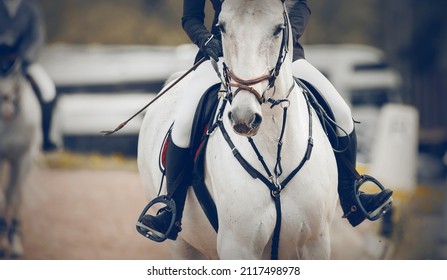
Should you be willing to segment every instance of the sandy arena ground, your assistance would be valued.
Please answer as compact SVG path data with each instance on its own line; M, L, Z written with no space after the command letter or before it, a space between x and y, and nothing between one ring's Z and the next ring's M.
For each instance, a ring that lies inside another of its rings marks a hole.
M58 155L54 158L46 156L45 163L35 167L29 178L26 186L22 216L23 241L25 253L23 259L36 260L156 260L170 259L168 242L156 243L148 240L138 234L134 224L146 202L140 183L135 161L112 158L104 158L99 156L79 157L71 155L67 157ZM391 240L368 233L368 226L374 224L366 222L354 229L342 222L334 232L334 258L349 259L447 259L447 249L444 237L445 218L443 209L445 193L441 188L435 192L420 192L399 215L401 221L395 225L395 237Z
M170 259L167 243L156 243L146 239L137 233L134 223L146 203L137 172L135 171L105 170L35 168L27 187L23 212L23 223L25 259L76 260L100 260L165 259Z

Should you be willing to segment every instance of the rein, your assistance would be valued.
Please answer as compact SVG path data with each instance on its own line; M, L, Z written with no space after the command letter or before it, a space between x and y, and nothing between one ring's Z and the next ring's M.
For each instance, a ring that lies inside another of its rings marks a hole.
M279 244L281 223L282 214L281 207L281 192L302 168L306 162L310 159L313 147L312 126L312 112L307 90L300 86L305 98L308 110L309 123L308 130L308 138L306 150L303 157L295 169L281 182L279 179L283 172L281 164L281 154L283 142L283 138L287 121L287 116L289 101L288 99L275 100L269 99L272 108L277 105L287 103L283 107L283 118L281 130L277 145L277 151L276 164L273 173L269 169L254 141L250 136L248 139L249 143L256 154L267 175L267 177L255 168L242 156L229 135L222 120L222 116L227 103L228 99L224 99L218 113L217 119L215 124L211 126L207 134L210 135L215 128L219 127L224 138L231 150L234 156L240 164L253 179L259 179L269 188L271 197L274 200L276 212L276 221L272 241L272 248L271 259L278 259ZM296 82L294 81L288 95L292 92Z
M172 81L170 85L168 86L163 90L154 98L144 106L138 111L125 121L118 125L115 129L111 130L104 130L100 131L101 134L105 136L111 135L122 129L129 122L141 113L146 109L152 104L165 94L178 83L193 71L195 71L199 65L203 63L207 59L204 57L197 62L188 70L182 75L176 79Z

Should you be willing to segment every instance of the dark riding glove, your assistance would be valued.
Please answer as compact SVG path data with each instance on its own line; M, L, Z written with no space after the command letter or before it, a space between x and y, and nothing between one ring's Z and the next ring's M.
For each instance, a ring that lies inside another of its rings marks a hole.
M214 35L209 35L211 36L204 37L200 40L198 45L200 49L203 54L207 59L211 58L216 61L219 61L219 57L223 56L222 44L221 41L214 37Z

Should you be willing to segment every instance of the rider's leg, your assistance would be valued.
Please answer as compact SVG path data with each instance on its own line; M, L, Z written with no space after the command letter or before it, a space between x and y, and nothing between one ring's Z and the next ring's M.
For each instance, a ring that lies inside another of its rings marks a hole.
M347 166L348 162L355 168L356 164L357 140L356 136L350 108L329 80L317 69L304 59L301 59L294 62L293 68L295 76L307 81L317 89L328 103L332 110L337 123L341 128L337 128L339 146L342 152L335 152L338 169L339 178L338 189L341 205L344 213L347 217L352 226L356 226L362 222L366 217L360 211L350 212L356 208L356 192L354 186L356 179L354 175ZM368 213L381 207L386 204L392 194L391 190L386 189L376 194L369 194L361 193L359 198L363 206ZM343 157L348 160L343 161Z
M306 60L302 59L293 62L293 75L308 82L318 90L331 108L337 123L343 130L337 129L337 135L346 135L343 131L344 129L348 134L354 130L354 126L351 114L351 109L329 80L317 69Z
M185 90L181 101L174 118L175 122L170 136L166 154L166 179L168 198L172 198L176 205L176 214L175 225L167 237L173 240L177 238L178 233L181 229L181 221L188 187L191 182L193 163L192 155L189 148L190 144L190 137L195 110L204 92L212 85L219 82L210 62L206 61L193 72L187 85L185 85ZM154 230L165 234L170 224L173 214L169 211L160 211L155 217L148 214L144 216L141 222L145 225Z
M42 118L43 150L48 151L54 150L57 146L51 141L50 136L52 115L56 100L56 90L55 86L53 82L49 76L42 67L38 64L31 64L25 71L25 76L30 84L38 99L41 107Z
M335 153L339 175L338 176L339 183L338 184L338 191L340 199L340 203L343 210L344 215L352 226L356 226L362 222L366 217L358 208L356 200L356 190L354 186L356 179L351 170L351 168L355 168L356 164L356 158L357 138L354 130L347 136L339 136L338 139L340 148L347 147L347 149L343 151ZM367 212L370 213L388 204L390 198L393 192L389 189L385 189L375 194L368 194L361 192L359 196L360 201Z
M170 233L167 233L171 222L173 213L170 209L164 208L154 216L147 214L142 218L142 223L153 230L164 234L168 234L167 238L174 240L176 239L179 231L181 231L181 221L187 193L187 188L191 181L192 177L192 173L193 163L190 149L178 147L172 140L171 134L170 136L166 152L166 173L167 195L167 199L172 199L175 203L176 209L174 226Z

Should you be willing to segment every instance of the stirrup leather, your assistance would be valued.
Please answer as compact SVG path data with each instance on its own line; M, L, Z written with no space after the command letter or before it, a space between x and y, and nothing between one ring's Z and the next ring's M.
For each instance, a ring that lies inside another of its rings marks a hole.
M150 240L158 242L162 242L167 239L169 235L175 224L176 216L176 206L175 202L172 198L168 198L165 194L154 199L149 203L147 205L143 210L138 219L136 223L136 228L139 233ZM142 223L142 220L152 206L159 203L164 204L163 211L170 211L172 214L170 223L166 233L159 232L149 227Z
M349 212L344 214L342 218L345 218L355 211L360 210L367 219L371 221L374 221L379 219L387 212L392 208L392 197L391 197L376 209L370 212L366 211L366 210L361 201L360 198L361 191L359 191L360 187L366 182L370 182L374 184L382 191L386 189L383 186L378 180L373 177L369 175L361 175L361 179L355 180L354 186L355 196L358 208L354 205L351 208Z

